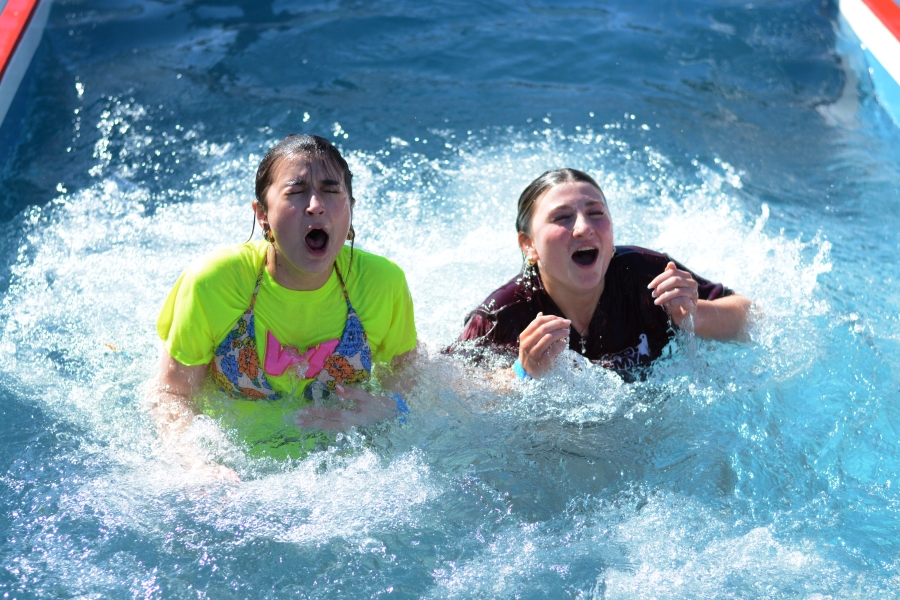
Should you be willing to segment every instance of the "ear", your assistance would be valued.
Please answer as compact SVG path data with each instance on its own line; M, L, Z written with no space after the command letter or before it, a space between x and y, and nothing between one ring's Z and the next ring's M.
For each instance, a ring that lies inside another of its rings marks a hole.
M252 201L252 207L255 213L257 221L264 230L269 227L267 215L266 211L258 201Z
M521 230L518 234L518 244L524 256L530 259L533 263L537 263L539 259L538 253L534 247L533 242L529 236Z

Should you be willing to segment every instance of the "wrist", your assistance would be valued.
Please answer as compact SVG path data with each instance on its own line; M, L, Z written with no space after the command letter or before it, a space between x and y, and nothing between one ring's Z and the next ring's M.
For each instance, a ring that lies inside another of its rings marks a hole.
M389 396L395 403L396 409L400 416L398 420L402 423L406 422L406 417L410 412L408 406L400 395L392 392Z
M513 370L517 378L521 380L532 380L533 378L525 369L522 364L520 359L517 359L513 366Z

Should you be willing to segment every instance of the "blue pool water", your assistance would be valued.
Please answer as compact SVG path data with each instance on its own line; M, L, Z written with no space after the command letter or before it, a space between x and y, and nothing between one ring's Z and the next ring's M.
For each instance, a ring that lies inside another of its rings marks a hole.
M342 597L507 598L892 597L900 582L900 299L900 131L875 101L861 51L841 30L835 4L828 2L372 2L56 1L39 53L22 140L0 171L0 593L3 598L227 598ZM252 175L271 142L298 130L324 134L341 145L356 176L358 245L396 260L408 273L423 348L409 419L342 436L331 449L297 462L253 458L217 422L198 418L191 431L209 453L239 471L242 484L195 481L167 459L141 402L156 365L155 315L169 287L192 257L249 235ZM605 371L560 369L540 384L498 395L477 373L439 353L459 333L465 312L518 269L513 204L524 185L544 169L565 165L596 175L610 200L618 241L664 250L706 275L756 300L752 344L718 344L683 338L646 381L628 386Z

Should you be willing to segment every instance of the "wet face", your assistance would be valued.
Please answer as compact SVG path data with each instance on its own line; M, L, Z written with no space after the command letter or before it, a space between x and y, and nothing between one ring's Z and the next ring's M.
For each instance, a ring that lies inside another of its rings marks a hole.
M339 173L321 160L302 155L280 159L273 171L271 182L266 193L266 210L254 203L260 226L271 231L275 248L275 269L272 273L276 281L293 289L316 289L325 283L330 276L334 263L347 237L351 220L351 203Z
M538 266L546 289L553 296L566 293L579 294L596 290L601 286L614 251L613 224L603 195L596 187L583 182L561 184L551 188L537 200L532 218L530 235L520 231L519 241L522 252Z

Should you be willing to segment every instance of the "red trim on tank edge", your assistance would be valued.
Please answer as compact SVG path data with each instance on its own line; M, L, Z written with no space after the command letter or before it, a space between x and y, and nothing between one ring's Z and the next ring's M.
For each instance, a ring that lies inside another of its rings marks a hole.
M0 15L0 79L4 75L16 50L24 35L32 18L36 12L40 0L9 0Z
M891 33L898 42L900 42L900 7L891 0L862 0L863 2L875 16Z

